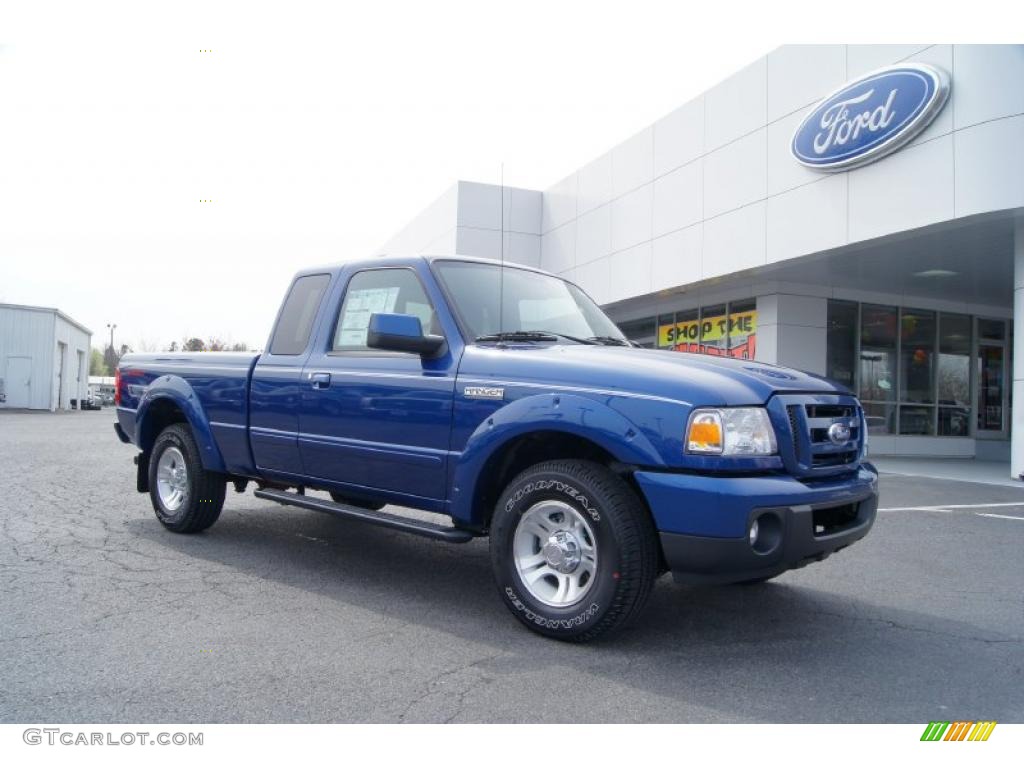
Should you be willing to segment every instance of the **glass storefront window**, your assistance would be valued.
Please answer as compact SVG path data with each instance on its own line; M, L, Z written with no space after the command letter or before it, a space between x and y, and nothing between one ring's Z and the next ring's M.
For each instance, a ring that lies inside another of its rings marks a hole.
M700 333L701 352L722 356L725 352L728 338L728 322L726 305L722 304L703 308L701 316Z
M1009 395L1006 382L1012 343L1012 327L1006 320L979 318L963 314L835 300L828 300L827 323L826 376L855 390L863 404L870 434L931 435L957 437L1003 437L1008 429Z
M827 359L826 376L852 390L855 386L855 376L857 321L858 308L856 302L838 301L829 301L827 320Z
M904 435L933 435L935 431L933 423L934 415L934 408L926 406L915 406L901 405L899 409L899 434Z
M861 399L867 401L894 401L896 397L895 377L896 371L896 342L897 308L864 304L861 311L861 341L859 394Z
M888 435L895 433L895 420L896 408L894 404L872 403L863 403L868 435Z
M971 393L970 378L971 317L964 315L942 313L939 318L939 351L937 376L938 424L938 434L950 436L969 436L969 426Z
M618 327L626 338L646 348L651 348L655 346L657 327L657 322L654 316L645 318L617 323Z
M935 313L920 310L904 309L901 315L901 344L899 377L900 385L900 401L912 403L935 403L934 371L935 355L936 322ZM928 434L915 431L909 434ZM901 433L904 421L901 415Z
M746 299L733 302L661 315L657 318L656 347L683 352L698 353L716 356L727 356L739 359L755 359L756 353L757 318L756 299Z
M979 339L985 341L993 341L1002 342L1005 337L1005 323L1001 320L994 320L978 318L978 329Z

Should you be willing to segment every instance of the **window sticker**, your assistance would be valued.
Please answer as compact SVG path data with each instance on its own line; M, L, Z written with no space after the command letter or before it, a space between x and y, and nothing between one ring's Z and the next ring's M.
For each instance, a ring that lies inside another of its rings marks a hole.
M361 289L350 291L346 297L341 320L339 324L335 341L335 348L366 346L368 324L373 313L393 313L400 287L395 287Z

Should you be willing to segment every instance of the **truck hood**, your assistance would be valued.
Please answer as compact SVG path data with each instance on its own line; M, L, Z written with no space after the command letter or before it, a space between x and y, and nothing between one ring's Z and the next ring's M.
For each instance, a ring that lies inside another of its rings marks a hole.
M509 384L537 384L662 397L690 404L727 406L763 404L776 393L849 393L846 389L820 376L760 362L657 350L577 344L518 344L494 345L471 345L467 347L460 368L460 376Z

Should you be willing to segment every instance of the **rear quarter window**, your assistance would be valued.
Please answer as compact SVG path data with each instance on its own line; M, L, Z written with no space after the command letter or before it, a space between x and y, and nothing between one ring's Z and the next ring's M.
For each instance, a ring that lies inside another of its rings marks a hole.
M299 355L307 348L316 314L330 281L330 274L317 274L300 277L293 284L284 302L270 345L270 353L276 355Z

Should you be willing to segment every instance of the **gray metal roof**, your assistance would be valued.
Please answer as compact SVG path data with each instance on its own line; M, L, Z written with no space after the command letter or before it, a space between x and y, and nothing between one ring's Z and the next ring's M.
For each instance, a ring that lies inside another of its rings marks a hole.
M94 333L88 328L60 310L55 308L29 305L25 305L5 303L0 303L0 309L10 309L43 312L55 314L67 322L91 336Z

